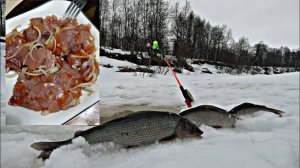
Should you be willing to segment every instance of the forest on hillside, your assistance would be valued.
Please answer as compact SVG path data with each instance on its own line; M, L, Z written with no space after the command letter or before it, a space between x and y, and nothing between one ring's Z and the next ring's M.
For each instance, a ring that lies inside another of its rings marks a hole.
M235 40L232 35L233 31L225 23L222 25L212 25L209 21L195 13L192 8L189 1L182 1L178 2L173 5L169 4L168 0L100 0L100 10L99 8L101 46L116 48L131 51L150 52L146 45L156 39L160 44L160 48L167 54L171 54L182 60L187 58L204 59L210 61L215 61L235 65L262 66L287 67L291 67L300 68L300 48L296 49L291 49L287 46L283 46L279 48L274 48L270 47L262 41L252 46L251 46L247 37L241 37Z
M1 4L0 20L0 26L1 24L0 29L0 36L5 36L5 2L4 0L0 0Z

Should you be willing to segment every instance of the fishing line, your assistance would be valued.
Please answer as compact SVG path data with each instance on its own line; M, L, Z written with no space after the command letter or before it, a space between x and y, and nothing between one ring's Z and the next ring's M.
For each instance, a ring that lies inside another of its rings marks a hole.
M190 108L192 107L192 102L194 102L194 99L192 95L189 91L188 89L184 89L184 88L181 83L179 79L173 69L163 53L160 49L157 41L154 41L152 46L153 50L154 50L161 54L164 60L171 71L176 80L183 95L185 99L185 102L189 109Z

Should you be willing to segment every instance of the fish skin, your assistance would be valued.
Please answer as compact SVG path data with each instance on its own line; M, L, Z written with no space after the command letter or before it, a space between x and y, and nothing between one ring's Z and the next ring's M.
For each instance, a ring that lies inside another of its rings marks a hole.
M122 117L108 122L81 132L76 132L74 138L81 136L90 144L95 144L105 142L114 142L114 143L124 147L131 147L150 144L154 143L158 141L166 141L171 140L177 138L181 139L186 138L198 137L200 138L203 133L197 126L185 118L177 114L165 112L146 111L144 112L139 112ZM52 151L57 148L61 146L66 145L72 143L72 138L64 141L52 142L37 142L32 144L31 147L37 150L42 150L41 154L37 157L44 159L42 160L48 159Z
M234 114L230 114L225 110L212 105L203 105L183 111L179 114L191 121L199 127L203 124L209 126L216 128L226 128L235 127L236 119L236 115Z
M263 105L259 105L250 103L243 103L235 107L229 111L230 114L234 114L238 116L244 115L248 115L259 111L264 111L271 112L279 116L279 117L283 117L281 116L286 112L284 112L280 110L275 109L267 107Z

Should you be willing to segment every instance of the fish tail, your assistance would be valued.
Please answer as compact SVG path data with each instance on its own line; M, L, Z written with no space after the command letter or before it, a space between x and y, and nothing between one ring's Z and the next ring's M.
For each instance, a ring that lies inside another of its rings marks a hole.
M70 143L71 143L72 139L69 139L69 140L53 142L37 142L32 144L31 147L38 151L42 151L38 157L36 158L42 158L44 160L48 159L50 156L53 150L59 148L61 146L66 145Z
M286 112L279 110L270 108L269 110L274 113L278 115L279 117L283 117L281 116Z
M43 150L39 155L37 158L41 158L43 161L47 159L49 159L50 156L53 150Z
M39 151L44 150L53 150L63 145L65 145L71 143L71 139L65 141L49 142L36 142L31 145L32 149L33 147L34 149Z

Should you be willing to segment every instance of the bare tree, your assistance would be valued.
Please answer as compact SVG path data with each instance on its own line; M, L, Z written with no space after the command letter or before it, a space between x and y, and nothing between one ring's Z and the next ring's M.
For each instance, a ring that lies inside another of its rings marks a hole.
M196 58L205 59L211 61L218 61L230 64L239 65L279 66L288 66L299 67L300 61L299 48L292 50L287 47L275 48L270 48L262 42L255 44L252 48L247 37L240 37L236 43L232 36L232 30L225 25L212 25L203 18L194 13L188 0L183 1L182 5L178 2L170 7L168 0L99 0L99 7L101 45L105 46L133 51L146 52L153 56L152 50L145 45L155 40L159 42L161 50L165 51L165 54L172 53L179 59L179 66L183 66L186 58Z
M100 26L100 35L101 39L100 41L101 45L107 46L108 45L107 42L107 38L108 32L107 28L109 15L109 1L107 0L99 0L99 10Z

